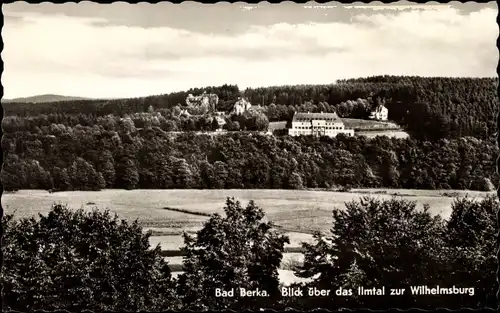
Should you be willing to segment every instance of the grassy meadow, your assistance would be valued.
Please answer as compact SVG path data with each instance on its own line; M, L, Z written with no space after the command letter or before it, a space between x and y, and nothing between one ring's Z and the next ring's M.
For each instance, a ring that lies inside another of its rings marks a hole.
M387 131L363 131L355 132L356 137L357 136L363 136L369 138L374 138L378 136L385 136L393 138L404 139L409 137L408 133L404 131L394 130L395 131L389 130L385 130Z
M22 190L15 193L4 193L2 197L2 205L6 213L15 213L15 217L26 217L48 212L52 203L56 202L68 204L72 208L78 209L82 207L89 210L95 207L102 209L108 208L122 218L130 221L137 219L146 231L151 230L153 235L151 239L152 245L160 244L164 250L176 250L182 246L182 232L195 233L208 217L199 214L208 215L215 212L222 213L225 197L235 197L245 204L252 199L264 209L268 218L290 237L292 247L298 247L302 241L310 241L312 231L328 232L331 226L331 211L333 207L344 207L344 203L369 195L384 199L388 199L395 196L417 201L420 208L426 203L430 205L433 214L439 214L445 218L449 217L452 201L458 196L484 197L486 192L467 191L359 189L345 192L294 190L130 190L106 190L94 192L77 191L52 193L42 190ZM174 211L166 208L175 208L186 212Z
M400 129L401 127L397 124L393 122L387 121L381 121L365 119L342 118L341 119L344 124L346 128L353 129L365 129L369 130L373 129L388 128Z

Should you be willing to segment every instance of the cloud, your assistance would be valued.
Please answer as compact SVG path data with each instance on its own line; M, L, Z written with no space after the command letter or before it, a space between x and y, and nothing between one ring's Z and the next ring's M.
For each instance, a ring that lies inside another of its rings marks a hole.
M164 27L181 28L195 32L208 33L238 33L245 30L249 25L268 26L275 24L278 17L281 22L292 24L323 23L337 22L342 23L349 23L353 17L359 14L391 14L395 10L406 10L450 7L457 9L458 14L467 14L487 8L497 9L496 2L480 3L469 2L467 3L451 2L447 5L436 4L434 5L418 4L402 1L390 4L374 3L355 5L347 5L336 2L331 2L327 5L309 2L305 5L298 4L288 1L282 2L279 6L263 2L257 5L249 5L243 2L232 5L228 3L219 3L215 5L207 5L185 0L181 5L164 2L153 4L143 2L138 4L131 4L124 2L116 2L112 4L100 4L87 1L76 3L53 4L47 2L35 5L20 1L13 3L2 6L3 13L23 13L30 12L48 15L59 14L71 17L97 17L104 20L93 23L98 26L122 26L148 28Z
M24 22L25 22L22 17L18 16L6 15L4 15L4 23L9 25L13 25L20 24Z
M77 11L53 14L47 12L9 11L2 34L5 45L2 54L5 65L2 81L7 98L50 93L95 97L121 97L157 94L193 87L228 83L254 87L268 85L315 83L329 83L341 78L386 74L434 76L495 76L498 63L496 9L487 8L462 14L454 7L436 9L391 11L369 11L361 9L347 21L318 19L314 22L292 23L291 19L273 15L274 23L240 23L238 30L212 32L196 31L189 27L160 26L156 27L125 26L112 22L102 15L88 16L75 16ZM190 20L193 14L188 10L177 19ZM331 8L320 16L345 9ZM262 11L260 7L247 12Z

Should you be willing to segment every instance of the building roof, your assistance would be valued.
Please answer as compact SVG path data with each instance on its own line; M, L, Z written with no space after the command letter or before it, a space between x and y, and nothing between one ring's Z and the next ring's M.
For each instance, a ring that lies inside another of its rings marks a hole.
M302 121L321 120L325 120L329 121L342 122L338 115L335 113L295 113L293 117L293 121Z

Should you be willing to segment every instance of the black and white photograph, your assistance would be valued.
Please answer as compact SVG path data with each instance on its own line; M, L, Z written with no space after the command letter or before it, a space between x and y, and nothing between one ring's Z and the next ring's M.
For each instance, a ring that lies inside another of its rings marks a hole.
M276 4L170 2L129 4L125 2L102 4L92 2L31 4L21 1L2 5L3 72L1 78L3 93L1 196L3 237L2 292L2 311L66 310L75 311L263 310L374 309L499 308L497 296L499 184L496 161L500 154L497 140L499 37L497 2L444 3L304 3L284 2Z

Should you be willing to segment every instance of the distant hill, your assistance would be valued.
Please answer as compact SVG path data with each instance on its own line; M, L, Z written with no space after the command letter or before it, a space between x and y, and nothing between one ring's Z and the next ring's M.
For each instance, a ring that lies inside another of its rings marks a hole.
M28 97L19 98L11 99L1 99L1 102L6 103L35 103L56 102L60 101L83 100L91 100L91 98L77 97L69 96L55 95L51 94L48 94L44 95L39 95Z

